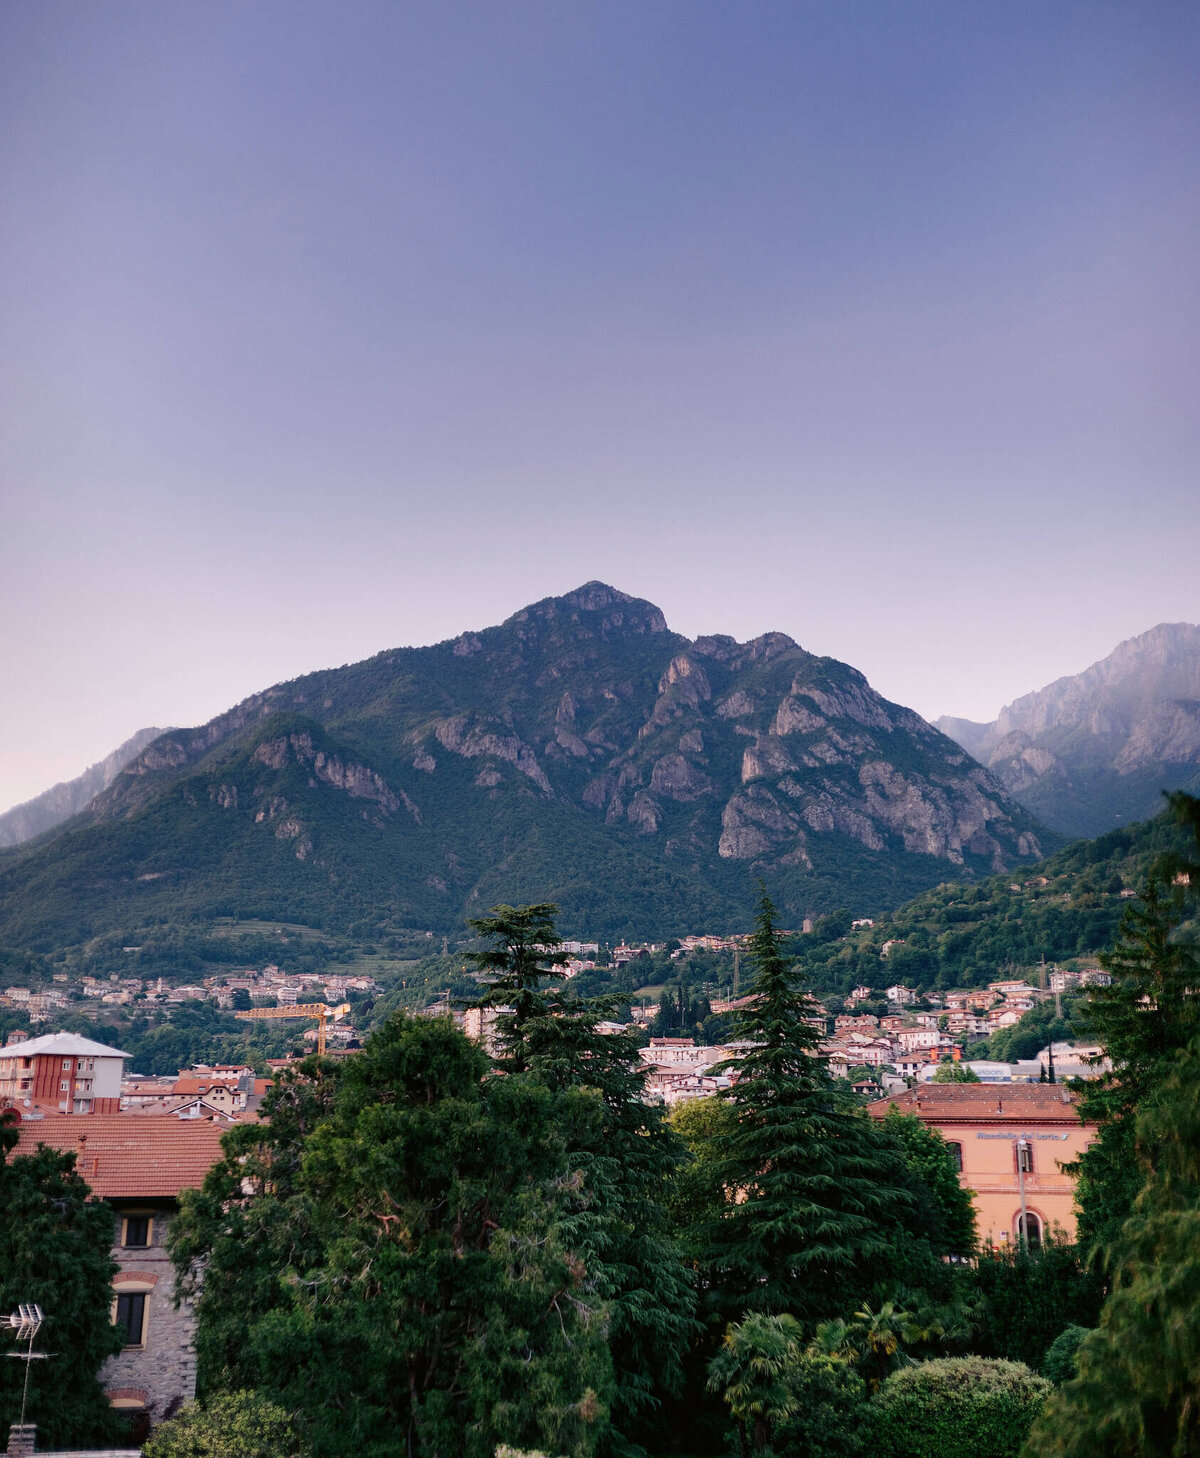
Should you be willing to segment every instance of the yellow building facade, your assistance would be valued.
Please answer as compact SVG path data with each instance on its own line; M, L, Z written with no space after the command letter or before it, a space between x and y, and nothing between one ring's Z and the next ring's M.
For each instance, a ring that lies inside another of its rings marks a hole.
M1076 1159L1096 1137L1096 1127L1082 1122L1073 1095L1062 1085L1032 1084L929 1084L875 1101L870 1107L871 1116L883 1118L892 1106L937 1130L950 1146L958 1164L961 1182L974 1193L979 1243L1003 1246L1018 1242L1026 1232L1032 1245L1058 1230L1073 1241L1076 1231L1074 1179L1061 1168Z

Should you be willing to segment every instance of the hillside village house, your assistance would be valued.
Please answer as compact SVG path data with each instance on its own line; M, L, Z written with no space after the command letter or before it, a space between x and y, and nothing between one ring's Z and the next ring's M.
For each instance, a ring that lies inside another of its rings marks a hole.
M208 1121L141 1117L129 1114L34 1114L22 1116L16 1155L34 1153L38 1145L76 1154L76 1168L96 1197L106 1200L116 1210L113 1257L120 1269L113 1279L112 1318L125 1334L125 1348L106 1363L99 1376L112 1405L130 1415L136 1440L195 1395L194 1317L190 1300L174 1305L175 1271L165 1247L167 1225L184 1189L199 1187L210 1168L222 1157L220 1141L224 1126Z
M974 1192L979 1240L999 1247L1019 1242L1024 1232L1035 1245L1057 1228L1072 1240L1076 1231L1074 1181L1060 1166L1077 1158L1096 1137L1096 1127L1082 1123L1073 1095L1063 1085L1037 1084L928 1084L877 1100L868 1107L872 1117L883 1118L892 1106L937 1130L951 1147L960 1171L960 1181Z

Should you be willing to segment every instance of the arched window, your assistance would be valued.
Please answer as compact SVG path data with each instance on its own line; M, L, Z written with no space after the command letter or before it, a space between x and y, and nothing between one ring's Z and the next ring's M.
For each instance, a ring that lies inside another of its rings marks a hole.
M1033 1212L1029 1212L1024 1216L1017 1215L1017 1229L1018 1239L1025 1238L1030 1249L1041 1247L1042 1239L1042 1222L1039 1216Z
M962 1143L955 1141L947 1141L947 1147L950 1153L957 1171L961 1172L963 1169L963 1156Z

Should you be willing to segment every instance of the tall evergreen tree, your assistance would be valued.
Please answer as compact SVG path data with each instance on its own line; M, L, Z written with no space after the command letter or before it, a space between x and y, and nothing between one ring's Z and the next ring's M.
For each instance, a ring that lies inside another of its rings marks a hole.
M887 1256L902 1212L910 1203L903 1160L896 1146L834 1084L818 1051L819 1036L803 981L782 954L774 907L763 890L749 950L755 971L750 990L753 1000L740 1014L736 1033L749 1047L727 1065L737 1078L727 1096L737 1116L721 1173L728 1200L721 1216L703 1231L709 1302L729 1315L751 1310L816 1318L849 1309L871 1282L870 1264Z
M1138 1166L1145 1182L1126 1224L1106 1254L1112 1289L1101 1312L1099 1327L1086 1336L1076 1353L1078 1375L1054 1393L1032 1433L1026 1452L1033 1458L1188 1458L1200 1451L1200 1057L1199 1038L1177 1058L1158 1100L1137 1121Z
M509 1072L523 1072L528 1062L526 1030L531 1020L548 1016L549 1005L541 987L566 961L554 920L558 908L550 902L514 907L504 904L493 907L490 916L470 920L477 935L492 944L483 950L468 954L475 967L488 978L488 989L473 1005L486 1009L504 1009L497 1017L498 1039L501 1052L500 1066Z
M33 1154L12 1157L18 1134L11 1123L0 1122L0 1315L12 1312L21 1304L39 1303L46 1315L35 1348L53 1355L31 1365L27 1421L37 1424L39 1447L104 1444L119 1436L120 1428L96 1375L104 1360L121 1349L121 1337L111 1322L112 1280L117 1268L111 1257L114 1217L110 1206L90 1198L91 1190L75 1170L75 1155L40 1147ZM0 1356L0 1432L19 1419L26 1363ZM17 1350L11 1334L2 1344L7 1351Z
M392 1458L397 1452L441 1458L489 1458L498 1442L585 1458L604 1436L612 1385L604 1299L574 1236L574 1224L585 1214L589 1192L566 1158L566 1148L596 1139L597 1099L576 1088L557 1094L525 1077L490 1078L488 1059L445 1020L414 1020L398 1014L324 1088L319 1064L308 1065L315 1089L286 1086L268 1111L271 1123L233 1131L227 1160L210 1174L201 1193L184 1196L172 1243L185 1292L196 1295L206 1390L252 1389L297 1416L313 1458L334 1458L352 1448L369 1458Z
M1094 989L1085 1010L1089 1030L1103 1045L1113 1071L1079 1088L1081 1116L1100 1125L1098 1138L1073 1167L1079 1178L1080 1240L1085 1246L1110 1245L1117 1237L1142 1183L1134 1145L1135 1118L1157 1098L1175 1057L1200 1030L1200 950L1184 929L1200 895L1200 875L1189 870L1197 863L1175 855L1158 863L1139 897L1126 911L1114 949L1100 958L1112 981ZM1171 801L1177 817L1195 832L1200 861L1200 801L1178 794Z
M500 971L486 998L515 1009L500 1031L502 1077L511 1078L519 1068L523 1077L559 1095L575 1089L595 1101L599 1121L578 1124L564 1154L584 1193L571 1225L572 1244L585 1263L608 1314L608 1336L615 1377L609 1447L627 1450L645 1436L664 1397L677 1390L682 1380L682 1358L693 1330L694 1294L669 1224L666 1204L670 1183L685 1152L660 1107L645 1102L645 1066L630 1035L599 1031L598 1022L612 1012L612 998L579 1000L560 988L541 988L537 983L552 975L559 938L552 922L556 908L545 904L527 907L496 907L492 917L474 922L477 931L493 940L493 948L477 955L478 965Z

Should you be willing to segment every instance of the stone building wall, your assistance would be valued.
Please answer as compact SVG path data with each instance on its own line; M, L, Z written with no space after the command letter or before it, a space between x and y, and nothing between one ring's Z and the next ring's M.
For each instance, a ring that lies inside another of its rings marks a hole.
M153 1215L148 1247L114 1246L113 1255L121 1269L113 1279L114 1297L122 1292L145 1291L147 1298L142 1346L128 1346L106 1363L99 1377L113 1405L133 1412L143 1405L153 1425L162 1421L195 1395L196 1369L193 1302L187 1299L174 1306L175 1272L165 1246L167 1225L175 1205L113 1202L117 1207L117 1240L124 1240L126 1215L132 1213Z

